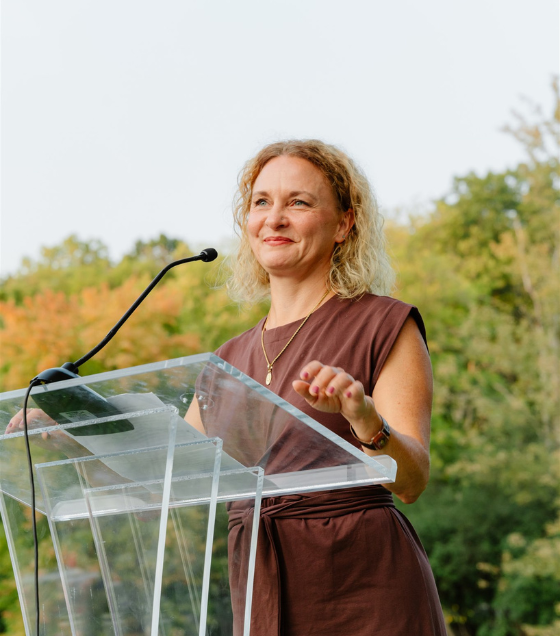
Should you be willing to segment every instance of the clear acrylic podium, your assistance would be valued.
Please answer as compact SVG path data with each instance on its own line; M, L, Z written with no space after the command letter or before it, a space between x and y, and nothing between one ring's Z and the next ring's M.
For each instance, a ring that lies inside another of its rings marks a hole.
M236 597L237 633L248 636L261 498L265 497L333 489L395 481L396 463L388 456L369 457L212 353L203 354L36 387L32 392L29 407L34 408L47 393L60 405L56 424L34 416L30 436L36 486L38 531L40 540L39 581L41 612L41 636L173 636L177 635L226 636L233 635L232 594ZM31 531L30 492L23 433L0 435L0 508L4 534L0 539L8 542L27 636L34 636L33 543ZM228 510L232 505L245 505L252 522L243 554L227 554ZM4 431L10 419L22 408L25 389L0 395L0 431ZM101 417L87 400L76 409L76 387L91 389L112 407L113 414ZM189 425L183 418L194 399L206 434ZM227 567L233 563L243 572L241 587L230 590Z

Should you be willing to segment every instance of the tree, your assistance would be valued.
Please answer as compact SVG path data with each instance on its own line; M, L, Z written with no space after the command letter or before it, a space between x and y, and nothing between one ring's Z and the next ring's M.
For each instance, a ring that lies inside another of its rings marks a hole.
M448 196L438 201L432 213L387 228L399 276L398 296L419 307L427 325L436 386L432 434L432 478L426 493L412 506L402 507L417 528L431 560L450 627L457 636L551 636L560 630L560 375L559 366L560 318L559 291L560 231L558 156L560 113L557 82L552 118L534 109L531 121L519 114L509 130L527 148L527 162L505 172L457 177ZM0 390L24 386L39 371L80 356L100 340L160 268L171 260L191 253L182 241L162 237L135 245L134 251L112 267L101 243L84 244L74 236L42 255L40 262L26 265L18 275L4 281L0 294ZM105 350L84 366L84 374L209 350L255 324L266 311L266 305L239 309L215 283L222 259L212 264L193 263L185 273L171 272ZM5 588L7 553L0 541L0 617L15 617L13 589Z
M530 123L518 116L518 126L511 130L527 149L528 161L509 172L456 178L449 196L437 202L435 210L428 218L413 220L406 230L398 229L401 239L397 253L401 271L401 296L419 305L428 321L436 387L432 441L433 477L428 491L409 512L426 545L452 627L456 633L499 636L549 633L560 609L560 582L557 569L541 565L560 551L557 527L559 516L560 413L558 376L559 310L559 209L558 146L559 104L556 82L553 117Z
M71 235L60 244L53 247L44 247L38 260L34 261L28 258L23 259L22 265L17 273L1 281L0 290L0 300L14 299L18 304L22 303L24 298L49 289L55 291L62 291L66 294L75 293L85 286L97 284L103 274L110 266L107 248L101 241L93 240L88 242L80 240L77 236Z

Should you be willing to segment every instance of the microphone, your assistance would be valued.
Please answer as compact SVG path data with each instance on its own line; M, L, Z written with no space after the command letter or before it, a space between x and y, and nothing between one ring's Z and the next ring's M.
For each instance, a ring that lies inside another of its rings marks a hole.
M35 632L38 636L40 629L39 568L38 542L35 513L36 508L35 489L31 451L28 436L27 405L32 388L38 385L79 377L77 372L79 367L93 356L107 344L165 274L170 269L180 264L200 260L204 262L210 262L216 259L218 254L214 248L206 248L199 255L174 261L162 269L102 341L98 345L77 361L64 363L61 367L46 370L37 375L30 383L25 395L23 406L24 433L31 493L31 512L34 555ZM34 394L34 402L57 423L66 422L121 414L118 410L100 395L87 386L79 385L53 392L46 391ZM133 430L135 428L127 419L107 422L100 426L91 425L66 429L76 435L95 435L116 433Z
M200 259L204 262L210 262L216 259L218 255L217 251L213 248L207 248L203 250L202 250L200 254L200 256L204 257Z
M36 404L40 408L56 422L63 424L78 420L90 419L120 414L118 410L100 395L87 386L79 385L54 392L35 393L33 397ZM79 377L78 368L106 346L136 309L170 269L181 264L196 261L211 262L217 258L218 252L213 248L206 248L197 255L172 262L161 270L100 343L75 362L66 362L61 367L48 369L40 373L30 382L31 387ZM133 425L125 419L103 424L66 429L74 435L102 435L133 430Z

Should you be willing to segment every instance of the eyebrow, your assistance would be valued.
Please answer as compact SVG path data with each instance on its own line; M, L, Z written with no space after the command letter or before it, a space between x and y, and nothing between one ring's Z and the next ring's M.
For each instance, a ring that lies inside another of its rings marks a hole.
M300 195L304 195L316 201L317 197L308 191L302 190L295 191L291 191L288 195L289 198ZM263 191L257 191L252 193L252 197L259 196L267 196L269 192Z

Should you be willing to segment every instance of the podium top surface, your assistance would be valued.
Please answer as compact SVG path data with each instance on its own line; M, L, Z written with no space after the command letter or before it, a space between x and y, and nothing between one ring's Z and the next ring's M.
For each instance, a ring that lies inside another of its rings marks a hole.
M32 390L29 407L42 409L51 415L54 420L34 419L30 436L34 463L63 462L73 458L138 453L166 445L169 434L169 413L174 414L176 443L182 445L220 437L226 470L236 467L261 467L264 471L269 495L331 487L343 487L349 483L381 483L395 480L396 465L392 458L385 456L370 457L269 390L213 354L208 353L98 374L37 387ZM23 438L23 432L0 435L0 490L23 501L27 501ZM0 431L4 431L10 420L23 406L25 389L0 394ZM194 400L206 433L198 431L183 419ZM127 480L138 481L137 477L126 474Z

